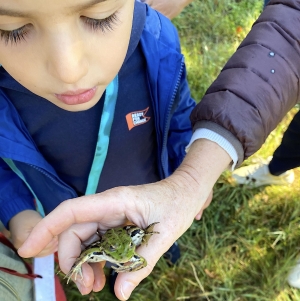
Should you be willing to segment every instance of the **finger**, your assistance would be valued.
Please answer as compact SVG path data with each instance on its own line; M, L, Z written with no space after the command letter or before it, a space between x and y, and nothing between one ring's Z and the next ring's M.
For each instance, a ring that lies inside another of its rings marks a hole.
M68 272L71 268L75 261L77 257L79 257L81 253L81 246L82 242L90 238L97 230L97 223L85 223L81 224L74 225L64 232L59 236L58 251L60 266L63 272Z
M51 254L53 254L58 251L58 237L54 237L51 241L42 252L41 252L37 255L34 257L43 257L47 256Z
M98 241L100 238L101 237L100 234L96 233L95 234L91 234L93 235L89 237L82 242L82 247L81 245L82 250L84 249L96 241ZM96 230L97 232L97 229Z
M105 263L105 261L102 262L90 264L93 270L94 274L94 279L93 290L94 292L98 292L102 290L105 284L106 280L106 278L103 270Z
M82 270L83 276L81 279L80 275L77 275L77 277L74 275L73 274L72 279L75 283L77 287L82 295L86 295L90 293L92 291L94 282L94 275L92 267L89 264L85 263L82 266ZM75 278L75 276L76 277L76 281Z
M43 219L35 226L26 240L23 244L18 250L19 255L26 258L35 256L41 252L51 241L52 239L66 229L75 222L75 218L72 213L71 204L67 202L63 202L53 211L47 216Z
M121 188L109 190L100 194L81 197L63 202L37 224L32 231L22 246L18 250L19 255L26 258L28 257L32 257L41 252L52 239L67 229L73 224L96 221L106 223L111 227L115 227L126 221L126 213L124 209L124 202L122 201L122 197L127 195L126 190L123 194L125 188L119 187Z
M105 262L104 263L100 262L101 263L94 263L90 264L84 263L82 266L82 271L83 277L81 278L80 274L76 275L72 275L71 279L73 280L81 294L84 295L89 294L92 290L95 292L101 291L105 285L106 279L103 269Z
M203 214L204 209L206 209L210 204L212 200L213 196L213 191L211 191L206 201L200 211L196 216L195 218L196 220L200 220Z
M196 215L195 219L199 221L201 219L203 212L203 210L202 210Z

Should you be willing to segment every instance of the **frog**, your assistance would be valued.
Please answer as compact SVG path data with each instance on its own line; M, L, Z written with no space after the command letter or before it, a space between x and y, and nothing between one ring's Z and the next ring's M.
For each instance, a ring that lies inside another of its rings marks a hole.
M136 253L136 248L141 245L146 245L147 247L150 237L154 234L159 234L159 232L153 231L155 225L160 222L154 222L144 229L141 228L135 225L126 225L126 226L109 229L96 241L86 247L75 261L69 272L65 276L67 279L67 285L73 274L76 282L78 273L83 281L82 264L86 262L89 263L107 261L115 265L111 267L118 273L137 271L147 266L147 262L146 259Z

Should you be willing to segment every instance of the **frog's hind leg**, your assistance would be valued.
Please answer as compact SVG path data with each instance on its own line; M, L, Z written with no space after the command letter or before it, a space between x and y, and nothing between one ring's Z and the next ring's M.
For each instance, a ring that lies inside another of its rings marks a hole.
M84 284L82 269L82 264L87 263L91 263L98 262L106 260L104 252L100 251L97 250L100 248L89 248L85 250L84 250L80 257L77 258L71 269L67 275L66 274L65 278L68 278L67 284L73 275L75 275L75 281L76 281L78 273L81 277L81 279Z
M67 278L67 284L68 284L72 276L75 275L74 281L75 280L76 282L77 278L78 273L79 274L84 284L82 269L81 265L83 264L80 261L79 263L75 262L72 267L68 273L68 274L65 275L64 279Z
M136 254L136 255L133 256L128 263L131 263L129 264L118 264L118 267L111 266L117 273L127 272L130 272L137 271L147 266L147 261L142 257Z
M68 284L72 276L75 275L74 279L76 282L77 278L78 274L79 274L83 283L84 283L82 269L82 264L88 261L90 256L91 255L84 255L86 256L81 256L77 258L73 265L68 273L63 279L68 278L67 283Z

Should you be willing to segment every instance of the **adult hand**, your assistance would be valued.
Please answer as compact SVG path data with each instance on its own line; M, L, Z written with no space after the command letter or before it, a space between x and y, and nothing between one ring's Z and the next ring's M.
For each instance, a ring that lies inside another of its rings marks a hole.
M16 215L10 220L9 225L10 232L13 245L18 249L22 245L29 235L34 227L42 220L42 216L37 212L33 210L24 210ZM52 254L57 251L58 245L58 240L56 235L49 242L35 257L41 257L46 256Z
M177 16L184 8L186 6L194 0L141 0L141 2L145 2L146 3L156 10L160 12L170 19L171 19Z
M143 279L149 275L159 259L170 247L190 226L195 216L201 212L217 179L230 162L230 158L226 152L216 144L205 139L201 139L194 142L184 161L172 176L159 182L145 185L115 188L96 195L88 196L66 201L60 205L40 222L33 230L25 243L19 250L19 254L24 257L32 257L46 246L53 237L60 234L59 241L59 252L60 265L63 272L67 273L80 253L81 242L95 233L98 228L102 230L122 225L128 220L143 228L154 222L160 222L155 226L155 230L161 233L151 237L148 247L144 246L139 247L138 252L141 256L145 257L148 263L147 267L133 273L120 273L117 278L115 286L116 296L121 300L127 300L133 290ZM84 283L78 279L76 283L82 294L87 294L92 290L97 291L101 290L104 284L104 276L99 268L85 264L83 267Z

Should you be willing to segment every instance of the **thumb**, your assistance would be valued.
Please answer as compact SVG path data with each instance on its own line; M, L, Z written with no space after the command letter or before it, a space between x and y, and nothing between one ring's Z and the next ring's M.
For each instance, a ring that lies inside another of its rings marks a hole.
M133 291L143 279L147 277L151 272L153 268L152 268L148 265L144 268L139 271L130 273L119 273L119 274L116 281L114 291L115 289L115 294L118 298L120 300L128 300L130 297Z

